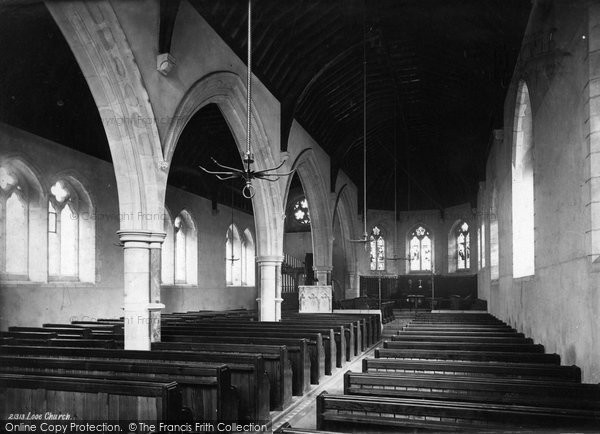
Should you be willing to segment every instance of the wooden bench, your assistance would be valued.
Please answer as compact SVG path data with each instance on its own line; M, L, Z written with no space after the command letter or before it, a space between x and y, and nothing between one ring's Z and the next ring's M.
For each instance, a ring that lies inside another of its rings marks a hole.
M533 344L533 340L529 338L524 338L509 336L501 337L464 336L459 334L453 335L440 336L435 334L411 335L406 335L402 333L396 335L390 336L391 341L412 342L446 342L491 343L516 344Z
M215 422L230 422L238 419L239 400L236 389L231 386L231 373L227 365L209 365L200 363L188 364L175 364L171 362L153 361L131 361L127 362L102 359L56 358L52 357L30 357L0 356L0 372L56 376L98 378L154 382L167 382L176 381L182 391L183 405L191 410L193 419Z
M468 337L470 336L475 337L502 337L525 338L524 334L515 332L476 332L456 331L430 330L420 331L404 330L396 335L409 336L418 336L429 335L434 334L441 337L463 336Z
M490 377L530 379L548 379L554 381L581 382L581 370L576 366L564 366L548 364L509 363L495 362L450 361L387 359L377 359L365 358L362 362L362 370L366 373L381 372L392 373L412 373L420 375L427 374L443 374L466 375L477 377Z
M449 350L472 351L485 351L489 352L493 351L506 352L535 353L544 353L544 349L543 345L535 344L506 343L468 342L456 341L458 342L447 342L433 341L429 342L413 341L383 341L383 348L390 349L406 349Z
M299 339L265 338L261 338L210 336L178 335L162 335L162 342L185 342L196 343L219 344L242 344L265 345L285 345L287 349L290 362L292 366L292 395L297 396L302 396L310 387L310 375L311 365L310 356L308 348L308 340L303 338Z
M301 428L293 428L290 424L286 422L273 432L275 434L337 434L337 433L330 431L315 430L311 429Z
M513 405L455 402L418 399L340 395L330 395L323 393L317 397L317 429L358 430L357 425L365 426L365 431L374 429L396 431L401 428L416 428L442 430L462 430L479 431L493 429L532 429L536 428L559 429L598 429L600 425L599 414L595 411L575 409L562 409Z
M185 421L189 420L182 406L181 392L176 382L155 382L97 379L89 379L77 377L60 377L20 374L0 373L0 411L4 415L15 413L36 413L43 414L47 412L76 415L78 420L101 421L120 421L141 420L153 422L164 421Z
M282 410L291 403L292 395L292 369L288 355L287 347L283 346L275 346L244 344L218 344L183 342L157 342L152 345L152 350L165 351L179 351L200 352L223 353L248 353L260 355L263 359L265 364L265 369L269 377L270 389L270 405L272 410Z
M344 395L363 395L408 398L438 399L442 400L487 403L516 404L562 408L597 410L600 418L600 385L532 380L479 378L437 374L431 375L374 373L354 373L349 371L344 374Z
M348 356L346 349L346 344L350 339L350 335L346 336L346 330L341 326L336 332L332 327L287 325L277 322L252 322L248 321L238 322L224 322L202 321L202 322L170 324L171 325L163 325L161 329L168 333L180 334L178 330L185 329L196 329L201 327L204 330L215 330L224 332L233 331L261 332L265 335L269 335L273 332L287 332L298 338L305 337L305 333L321 333L326 353L326 362L325 371L326 375L330 375L333 367L343 367Z
M75 337L88 338L92 333L91 329L79 327L40 327L42 328L34 327L9 327L9 332L52 332L56 333L58 338L70 338Z
M529 353L491 351L471 351L449 350L403 349L375 349L375 358L423 359L449 360L484 361L510 362L525 363L544 363L560 365L560 357L556 354Z
M161 329L163 341L171 341L175 335L179 341L183 336L200 337L217 337L241 339L246 338L250 340L267 338L286 339L299 339L297 333L283 332L271 332L267 334L263 332L249 331L235 331L229 330L225 331L209 330L202 328L179 328L175 330ZM319 333L302 334L308 345L311 371L310 372L310 384L319 384L319 379L324 375L329 375L326 369L326 353L323 342L323 336Z
M200 362L205 363L224 363L229 366L231 373L231 384L236 387L240 400L239 413L242 420L256 423L269 420L269 382L265 369L263 358L256 355L240 353L236 354L226 353L211 353L167 351L145 351L74 348L10 346L6 345L1 347L2 354L26 357L48 356L66 358L87 358L116 360L120 361L141 360L159 360L180 363Z

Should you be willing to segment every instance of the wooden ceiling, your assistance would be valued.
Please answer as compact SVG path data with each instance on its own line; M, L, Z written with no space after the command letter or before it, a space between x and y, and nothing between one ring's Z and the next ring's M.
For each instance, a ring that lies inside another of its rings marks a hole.
M474 204L479 181L483 179L492 129L502 127L503 104L519 50L531 4L528 0L315 0L253 0L253 68L256 75L281 102L281 149L287 149L292 120L298 121L331 156L333 175L343 169L360 188L362 184L363 106L363 50L366 46L368 184L369 208L393 209L395 191L399 209L441 208L469 201ZM89 90L67 45L42 3L29 2L26 6L11 1L0 9L0 53L11 62L0 72L0 120L109 161L110 156L102 125ZM197 166L210 155L238 165L233 138L216 106L199 111L182 136L172 167L170 183L206 196L214 189L211 181L198 181ZM245 62L246 58L246 0L189 0L192 5ZM227 188L213 200L229 203ZM394 168L399 176L394 189Z

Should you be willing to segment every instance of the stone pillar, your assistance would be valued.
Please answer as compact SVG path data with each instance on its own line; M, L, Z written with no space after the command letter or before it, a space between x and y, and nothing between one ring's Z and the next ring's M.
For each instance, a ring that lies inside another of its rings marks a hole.
M346 299L350 299L355 298L360 296L360 289L359 276L357 273L349 271L348 276L349 284L346 289Z
M281 303L283 299L281 297L281 264L283 260L283 256L260 256L256 259L259 270L259 298L257 298L259 319L261 321L279 321L281 318Z
M160 271L160 247L165 237L166 233L157 233L145 230L123 230L118 233L124 249L124 325L125 329L124 348L128 350L150 350L153 336L160 338L160 309L165 307L160 302ZM156 258L158 255L158 268Z
M330 285L331 283L331 276L332 266L324 265L313 265L313 271L315 272L315 276L317 280L317 286Z

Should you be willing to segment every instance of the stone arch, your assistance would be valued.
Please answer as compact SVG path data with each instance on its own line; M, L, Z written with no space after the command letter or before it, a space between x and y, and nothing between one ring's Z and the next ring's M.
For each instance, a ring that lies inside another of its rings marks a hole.
M247 110L246 95L246 88L242 79L235 72L221 71L206 75L194 83L180 101L164 139L164 153L167 163L171 162L180 134L194 114L207 104L214 103L218 106L229 126L241 155L245 152L246 123L245 122ZM252 201L255 218L255 228L258 256L281 256L283 249L283 210L279 183L255 180L256 194ZM261 120L261 115L253 104L252 109L253 123L252 130L256 171L276 166L276 160Z
M291 166L291 169L295 169L300 179L305 194L308 201L311 220L311 232L314 260L314 266L330 270L332 265L332 246L333 242L332 221L332 214L330 208L330 197L326 187L328 184L324 179L317 162L312 148L307 148L300 152ZM285 207L293 176L289 176L287 181L285 198L281 205ZM320 283L323 283L320 278Z
M349 280L346 292L346 298L358 297L359 286L357 280L357 272L358 266L357 262L356 245L348 241L355 236L356 230L354 223L355 209L352 204L352 202L348 188L348 184L343 184L338 190L337 196L332 215L332 232L335 217L337 216L339 220L342 237L342 242L346 258L346 264Z
M162 214L166 184L166 174L159 137L151 104L136 61L111 3L106 0L91 2L47 2L46 5L69 45L79 65L97 105L109 143L117 183L120 213L124 214L141 215ZM141 230L162 233L162 219L131 218L121 220L121 230Z

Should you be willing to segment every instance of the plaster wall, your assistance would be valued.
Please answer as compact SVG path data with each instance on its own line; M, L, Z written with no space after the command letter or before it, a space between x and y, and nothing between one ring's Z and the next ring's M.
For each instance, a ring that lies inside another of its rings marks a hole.
M562 364L580 366L584 382L600 382L600 336L598 275L586 237L590 230L589 178L600 175L597 168L589 164L589 152L586 129L590 109L584 91L589 85L588 43L585 37L588 33L588 5L584 2L537 2L533 9L520 56L505 104L504 140L495 143L488 160L485 193L482 199L488 208L491 202L492 188L496 186L498 197L497 213L499 224L499 280L492 282L486 269L481 271L480 282L490 294L489 311L546 347L547 352L560 354ZM526 81L531 99L533 124L534 213L535 235L535 275L513 279L512 260L513 251L512 232L516 221L512 222L512 172L514 116L518 85L521 80ZM551 31L553 45L548 45L543 53L535 53L547 38ZM489 248L486 259L489 264Z
M96 283L64 282L0 282L0 329L5 329L9 326L38 326L46 322L68 322L72 320L123 316L123 250L118 244L119 218L140 218L140 216L119 216L115 177L112 164L95 158L4 124L0 124L0 156L20 156L38 176L40 182L47 192L51 185L51 177L63 171L73 172L86 188L95 208L95 221L96 257ZM225 287L225 237L227 228L230 223L230 208L221 206L213 212L210 200L168 186L166 204L172 215L177 215L183 207L193 216L198 232L198 285L164 286L161 291L162 302L166 305L165 312L206 309L256 308L256 287ZM247 228L255 235L253 216L235 210L235 222L242 231ZM40 240L39 247L47 251L47 240Z

